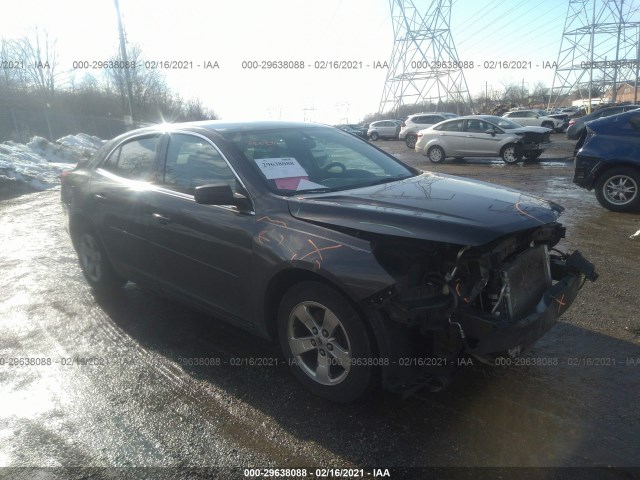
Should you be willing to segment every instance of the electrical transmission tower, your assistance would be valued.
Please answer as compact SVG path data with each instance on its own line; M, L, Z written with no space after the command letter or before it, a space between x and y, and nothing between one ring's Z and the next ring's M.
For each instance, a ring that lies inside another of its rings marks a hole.
M389 0L393 25L394 41L391 59L378 112L393 111L398 115L401 105L409 105L426 102L438 105L445 102L456 103L458 113L468 113L472 108L471 99L463 71L464 65L460 64L449 27L451 14L452 0L432 0L427 8L421 8L424 2L420 0Z
M582 99L590 107L592 98L605 96L612 102L616 102L619 87L627 83L638 89L638 67L640 63L640 6L634 5L635 0L570 0L550 97L549 105L555 105L570 94Z

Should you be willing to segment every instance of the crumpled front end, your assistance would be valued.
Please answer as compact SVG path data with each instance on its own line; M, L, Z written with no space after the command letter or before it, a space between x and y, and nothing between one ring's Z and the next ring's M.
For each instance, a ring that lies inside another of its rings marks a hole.
M396 332L398 352L390 351L390 365L399 367L386 372L385 382L389 388L403 390L408 386L431 383L435 377L442 383L460 366L460 359L468 355L486 363L494 363L497 357L515 357L524 353L552 327L573 302L586 279L593 281L597 278L594 267L577 251L568 255L552 249L564 235L564 228L557 222L509 235L481 247L410 243L395 246L382 240L375 243L374 252L380 262L397 280L394 292L387 292L383 300L371 299L371 305L383 318L391 332ZM398 333L397 325L403 325L408 331L408 340Z
M529 131L522 133L518 133L523 150L523 152L535 152L539 151L542 152L549 143L550 145L550 134L551 130L546 129L549 131L543 132L533 132Z

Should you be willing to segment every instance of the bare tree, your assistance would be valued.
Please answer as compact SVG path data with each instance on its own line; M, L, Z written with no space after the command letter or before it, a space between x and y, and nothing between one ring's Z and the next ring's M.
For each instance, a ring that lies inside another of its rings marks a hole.
M209 120L217 119L218 118L214 111L206 107L200 99L196 98L197 99L190 99L184 106L182 114L182 120L188 121Z
M27 36L14 40L7 41L10 55L24 62L24 75L29 87L46 97L53 97L55 93L60 74L56 72L59 63L56 48L56 40L51 40L46 30L41 34L36 27L34 36Z

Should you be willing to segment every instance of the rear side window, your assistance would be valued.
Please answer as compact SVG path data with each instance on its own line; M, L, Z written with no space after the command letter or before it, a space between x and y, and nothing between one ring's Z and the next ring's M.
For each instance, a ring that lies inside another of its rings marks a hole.
M119 176L133 180L144 181L151 181L155 179L156 162L155 164L156 152L160 136L150 136L129 141L121 145L113 152L101 167Z
M433 127L437 130L442 131L462 131L463 129L463 120L453 120L440 125L436 127Z

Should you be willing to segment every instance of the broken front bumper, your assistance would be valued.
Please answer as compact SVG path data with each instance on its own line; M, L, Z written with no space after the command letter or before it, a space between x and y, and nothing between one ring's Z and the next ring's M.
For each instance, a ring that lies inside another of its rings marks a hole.
M532 312L525 316L509 322L499 323L488 317L476 315L468 312L459 312L456 316L456 320L461 326L466 338L466 350L473 355L483 356L506 355L516 356L529 348L550 329L557 323L558 319L569 307L575 299L586 278L593 281L597 278L593 265L584 259L578 251L560 260L556 259L552 267L554 279L560 278L556 283L546 290Z

